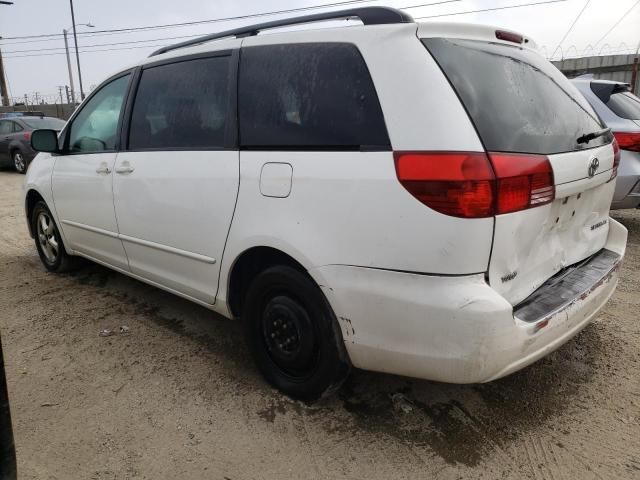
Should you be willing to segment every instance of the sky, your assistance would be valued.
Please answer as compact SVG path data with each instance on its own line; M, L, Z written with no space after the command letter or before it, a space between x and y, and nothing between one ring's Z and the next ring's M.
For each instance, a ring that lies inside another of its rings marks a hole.
M571 57L583 54L631 53L640 45L640 0L589 0L565 0L555 3L478 13L469 13L419 20L424 21L447 21L489 24L521 32L535 40L544 56ZM61 30L72 27L69 0L13 0L13 6L0 5L0 46L4 59L5 72L11 97L22 97L26 94L32 103L36 92L51 102L58 97L58 86L70 84ZM415 18L531 3L542 0L458 0L427 6L404 8L444 1L440 0L388 0L384 1L364 1L359 4L249 19L218 22L195 26L175 27L125 33L96 33L79 35L78 40L84 88L87 92L112 73L145 57L159 47L184 40L167 38L211 33L267 20L356 6L385 5L404 9ZM95 27L78 26L78 32L86 32L214 19L335 3L341 0L215 0L74 0L76 24L92 23ZM562 51L556 47L586 4L584 11L561 45ZM40 38L9 38L44 34L60 34L54 37ZM75 85L79 91L75 60L72 56ZM620 20L619 24L607 35L608 30ZM626 16L625 12L635 5Z

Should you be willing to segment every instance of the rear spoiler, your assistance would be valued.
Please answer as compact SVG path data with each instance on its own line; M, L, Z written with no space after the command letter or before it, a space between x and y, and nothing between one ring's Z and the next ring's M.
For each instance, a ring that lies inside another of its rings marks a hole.
M612 94L621 93L631 91L630 84L624 83L603 83L595 81L590 82L591 89L594 93L602 102L606 104L609 100Z

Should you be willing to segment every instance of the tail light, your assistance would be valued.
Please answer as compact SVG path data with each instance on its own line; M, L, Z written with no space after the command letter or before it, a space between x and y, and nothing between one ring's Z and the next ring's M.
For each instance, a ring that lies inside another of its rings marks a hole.
M640 152L640 131L636 132L614 132L615 139L616 139L620 149L633 151Z
M611 175L610 180L616 178L621 155L620 150L620 148L617 139L616 140L615 136L612 144L614 153L614 159L612 171Z
M482 218L532 208L551 202L556 195L551 166L546 156L493 153L456 152L394 152L397 177L406 190L422 203L441 213L453 216L467 218Z
M542 155L499 153L488 153L496 175L497 189L497 204L496 213L500 214L512 212L540 206L552 202L555 197L555 188L552 167L547 157Z
M27 132L23 133L23 136L24 140L29 141L30 141L31 137L31 132Z

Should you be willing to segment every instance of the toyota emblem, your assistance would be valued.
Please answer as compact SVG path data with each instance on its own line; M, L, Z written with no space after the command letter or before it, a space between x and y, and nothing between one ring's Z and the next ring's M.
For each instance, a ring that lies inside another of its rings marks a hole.
M588 170L588 174L589 178L594 177L599 167L599 159L597 158L593 158L590 163Z

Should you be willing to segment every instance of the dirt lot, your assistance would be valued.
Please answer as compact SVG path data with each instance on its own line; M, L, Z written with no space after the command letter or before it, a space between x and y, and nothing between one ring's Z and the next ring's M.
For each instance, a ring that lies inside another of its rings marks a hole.
M299 479L485 478L578 479L640 478L640 273L640 212L615 213L631 232L620 287L600 317L578 337L547 358L517 374L490 384L467 386L448 385L357 371L339 394L314 406L293 402L266 386L254 369L243 344L239 325L173 296L92 264L72 275L58 276L44 272L26 229L19 194L23 177L4 171L0 173L0 318L21 479ZM129 335L98 337L99 330L129 326Z

